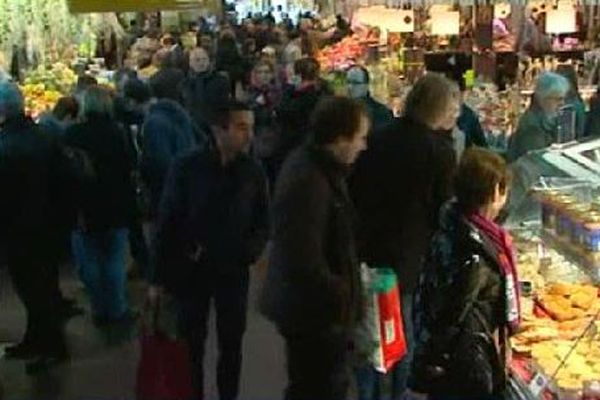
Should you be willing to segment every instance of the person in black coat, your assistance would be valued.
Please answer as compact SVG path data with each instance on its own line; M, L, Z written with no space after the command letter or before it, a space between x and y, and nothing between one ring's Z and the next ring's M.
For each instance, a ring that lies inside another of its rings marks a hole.
M276 109L276 115L277 121L281 130L277 155L281 165L290 152L299 146L305 143L308 135L309 127L309 117L315 108L318 102L325 96L331 94L319 79L319 64L314 58L304 58L295 62L294 67L295 77L299 80L294 87L289 88L284 94L280 105Z
M268 236L268 199L266 178L259 165L247 153L253 129L254 119L252 112L245 104L233 103L222 110L211 125L218 146L196 150L177 159L170 170L165 186L160 209L155 240L155 286L151 291L151 299L156 299L157 287L162 287L175 297L179 304L179 324L183 335L189 342L193 367L193 375L197 398L203 399L203 357L211 300L215 303L219 349L219 358L217 380L220 400L232 400L238 397L242 357L242 340L246 325L249 281L249 266L255 263L261 255Z
M169 50L165 49L161 49L154 55L155 59L153 62L159 66L159 70L152 76L150 78L148 82L155 97L159 99L168 99L179 102L181 101L180 84L185 79L185 75L183 71L173 65Z
M313 125L311 142L296 150L285 163L277 183L272 214L273 218L268 270L260 302L262 313L273 321L286 341L287 360L289 381L286 396L288 400L302 399L337 400L346 399L349 379L349 344L352 332L361 320L363 305L358 260L355 244L355 212L347 191L346 176L349 167L365 147L369 123L368 116L361 104L352 99L336 97L325 99L317 107L312 117Z
M441 75L431 73L420 79L408 95L403 117L376 131L371 136L368 150L358 160L350 180L352 197L355 201L359 217L359 229L360 259L371 267L391 267L395 269L399 281L408 353L404 360L396 366L392 373L394 399L401 397L405 391L413 345L412 322L412 297L421 269L422 260L426 253L430 239L437 227L439 207L451 196L452 177L456 161L449 133L456 124L459 108L459 91L456 85ZM375 383L377 379L365 377L364 381L365 387ZM363 380L359 380L359 389L368 393L375 388L361 387ZM372 398L367 393L364 398Z
M208 130L211 117L211 113L226 105L231 98L229 79L223 75L212 70L210 56L204 48L198 47L191 50L189 57L189 70L188 75L181 85L181 92L183 105L192 118L199 130Z
M101 324L122 321L129 318L129 310L126 291L126 252L128 240L128 228L132 220L135 204L134 190L131 180L133 162L127 149L126 134L114 120L112 95L108 90L100 87L91 87L84 93L83 111L84 121L69 128L65 135L64 142L66 146L86 160L87 171L82 177L76 194L79 212L77 226L72 235L74 257L79 267L81 278L90 296L95 322Z
M456 199L446 204L441 212L439 229L431 242L415 301L416 346L411 385L413 391L427 394L432 400L451 399L503 399L507 386L507 356L510 351L508 337L517 331L520 323L519 282L510 235L494 222L506 202L510 184L510 174L502 157L485 150L473 148L465 152L456 175Z
M5 256L9 274L16 292L26 309L27 325L24 337L19 344L6 348L6 357L20 359L38 358L28 365L28 372L36 372L40 369L48 367L64 359L67 353L62 330L62 317L60 313L60 299L56 292L57 284L53 262L56 250L55 231L62 215L57 208L60 197L57 192L62 178L59 174L62 170L61 153L53 137L44 135L35 123L24 114L24 100L17 86L9 82L0 84L0 184L3 189L0 198L0 246Z

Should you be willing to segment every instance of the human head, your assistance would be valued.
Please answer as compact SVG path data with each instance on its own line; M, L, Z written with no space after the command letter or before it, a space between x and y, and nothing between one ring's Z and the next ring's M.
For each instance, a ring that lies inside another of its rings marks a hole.
M277 53L275 48L271 46L265 46L261 51L261 59L266 61L272 64L272 65L276 65L277 63Z
M564 103L566 97L569 91L569 83L567 79L561 75L550 72L544 72L539 77L537 81L533 98L535 104L548 116L555 116L560 108Z
M163 69L169 67L170 63L170 52L167 48L163 48L156 51L152 58L152 62L153 66L159 69Z
M317 105L311 117L312 135L312 141L315 145L328 148L340 163L346 165L352 165L359 155L367 146L367 136L370 126L368 114L360 102L346 97L335 96L322 99Z
M556 72L568 80L569 84L569 91L567 95L568 98L576 98L580 97L579 90L577 74L574 67L571 65L566 65L562 64L557 67Z
M60 98L53 109L52 113L58 120L63 121L70 122L76 120L79 114L79 105L77 101L74 97L70 96L65 96Z
M458 204L465 213L484 212L493 219L497 217L506 202L512 179L511 174L504 159L500 156L490 151L481 148L473 147L464 152L455 177L455 190Z
M151 99L152 95L150 87L144 82L138 79L134 79L128 81L125 85L124 90L124 94L125 98L132 101L134 105L138 105L142 106L148 103Z
M420 78L415 84L407 96L404 109L404 116L421 123L433 130L449 130L453 129L458 118L460 109L459 92L457 85L442 75L435 73L427 73L424 77Z
M84 118L97 117L112 117L114 113L113 104L113 96L109 89L101 86L92 86L85 91L82 104L82 114Z
M91 76L87 75L80 75L78 78L76 85L76 92L83 92L89 88L98 85L98 83L97 79Z
M0 126L4 124L8 120L18 117L24 114L24 98L18 86L11 82L5 81L7 82L0 82Z
M200 47L195 47L197 48L192 49L189 55L189 66L192 71L196 73L200 73L207 72L210 68L210 57L208 53L204 48Z
M346 75L346 79L348 91L349 96L356 99L365 98L369 93L369 88L370 78L368 70L362 66L358 65L354 65L348 69Z
M221 151L225 153L236 154L247 152L249 148L252 138L254 129L254 113L247 104L235 101L231 101L226 105L220 108L215 112L211 122L211 127Z
M124 69L120 69L115 73L114 80L117 92L122 93L124 89L125 85L128 81L133 79L137 79L137 72L134 70L126 68L122 68Z
M268 62L264 61L259 61L255 66L253 70L253 82L255 85L260 87L270 85L274 78L274 70L273 65Z
M314 58L307 57L297 60L294 64L294 73L300 77L301 81L306 83L311 82L315 82L319 79L320 67L318 63Z

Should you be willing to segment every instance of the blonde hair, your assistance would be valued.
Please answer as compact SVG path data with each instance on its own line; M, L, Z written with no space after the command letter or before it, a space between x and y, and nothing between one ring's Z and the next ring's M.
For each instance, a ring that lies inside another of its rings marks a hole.
M460 95L460 91L457 84L440 74L436 73L428 73L418 80L408 94L405 102L404 115L405 116L431 127L436 125L444 116L453 101L458 101Z
M82 113L84 117L97 116L105 116L112 117L114 113L113 95L110 89L102 86L95 85L86 90L83 98L82 107Z

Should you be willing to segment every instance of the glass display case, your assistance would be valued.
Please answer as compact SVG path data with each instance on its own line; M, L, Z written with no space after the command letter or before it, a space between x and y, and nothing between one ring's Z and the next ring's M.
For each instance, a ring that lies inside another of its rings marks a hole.
M585 142L564 144L528 154L513 165L514 183L508 209L508 218L506 224L511 231L517 253L520 278L523 322L521 331L510 340L514 355L511 367L510 396L515 399L600 399L600 347L600 300L599 296L600 278L600 139Z

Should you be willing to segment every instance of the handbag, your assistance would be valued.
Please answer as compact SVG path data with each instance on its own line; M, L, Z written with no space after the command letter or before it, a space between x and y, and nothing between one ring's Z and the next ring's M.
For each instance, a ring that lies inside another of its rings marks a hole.
M366 320L358 333L361 344L362 350L367 352L370 364L379 372L386 373L390 371L394 365L403 359L407 352L407 345L404 330L400 293L396 276L393 270L386 268L371 269L364 264L361 267L361 276L366 293Z
M189 354L189 349L185 341L168 335L158 324L161 306L157 305L150 308L149 319L151 323L142 325L142 334L140 339L141 349L141 355L137 370L136 391L136 400L190 400L194 398L194 392L192 380L191 365Z

